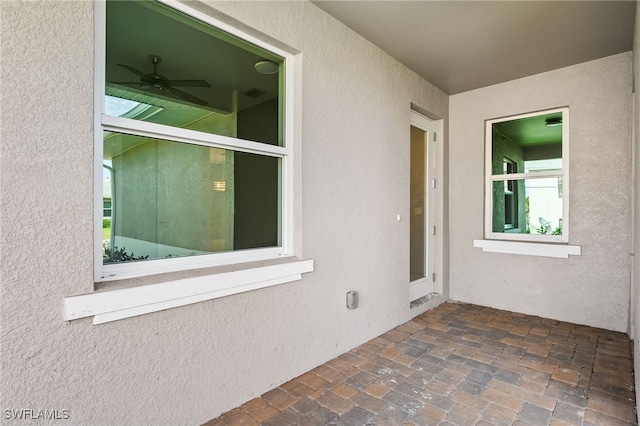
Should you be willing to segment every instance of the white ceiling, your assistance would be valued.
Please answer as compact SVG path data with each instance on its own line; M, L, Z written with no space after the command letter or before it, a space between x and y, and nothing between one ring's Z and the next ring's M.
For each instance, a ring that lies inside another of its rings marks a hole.
M375 44L411 69L448 94L454 94L632 50L635 1L405 1L339 1L313 0L315 4Z

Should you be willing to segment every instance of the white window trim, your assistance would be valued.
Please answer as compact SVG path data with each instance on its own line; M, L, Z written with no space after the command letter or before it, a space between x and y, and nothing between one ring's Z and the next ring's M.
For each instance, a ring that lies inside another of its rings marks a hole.
M518 242L561 243L567 244L569 240L570 227L569 214L569 196L570 192L569 177L569 132L570 124L568 107L556 108L485 121L485 240L498 240ZM520 173L504 175L491 175L493 161L492 154L492 123L532 117L553 112L563 112L562 143L563 168L561 172ZM528 178L543 178L546 177L563 177L563 214L562 235L547 235L503 233L493 232L492 220L493 196L492 186L494 181L523 179ZM525 252L517 254L527 254L525 250L514 248L513 254L519 250ZM530 254L535 255L536 249ZM510 246L517 247L516 243ZM539 244L542 246L551 244Z
M94 166L94 280L98 282L124 279L174 271L287 257L294 256L293 213L294 209L293 148L295 107L294 103L295 55L273 46L226 23L216 19L189 6L172 0L161 0L160 2L213 26L285 58L284 117L284 129L283 146L275 146L167 126L119 117L105 116L104 111L104 100L105 94L106 2L94 2L95 37L94 132L95 153ZM169 136L174 140L207 146L277 157L282 159L281 184L282 201L281 232L281 247L277 247L170 259L163 259L107 265L103 265L102 254L102 169L103 130L108 130L162 138Z
M299 260L295 259L290 262L204 276L200 276L143 286L67 297L64 302L64 319L68 321L93 316L93 324L95 325L200 302L299 280L302 278L301 274L314 271L313 260Z
M186 258L121 264L118 276L104 276L101 251L102 215L102 169L102 155L95 155L94 208L95 227L94 272L95 281L106 281L181 270L242 263L229 272L200 275L153 284L91 293L67 297L64 302L64 317L67 321L93 316L93 324L100 324L195 303L300 280L303 274L314 270L313 259L304 260L294 257L294 153L293 139L299 136L299 124L293 122L299 107L293 99L299 99L298 86L294 86L294 70L300 70L299 55L271 46L254 37L183 4L167 0L161 2L285 58L285 71L286 75L284 91L285 108L284 115L284 147L272 146L215 135L193 135L189 130L175 134L173 129L151 123L126 121L127 118L104 116L104 107L106 3L94 2L95 41L94 128L95 153L102 153L103 130L125 130L144 136L160 136L171 134L178 140L202 145L273 156L282 159L281 178L282 203L281 234L282 247L269 248Z
M489 252L511 254L525 255L558 258L567 258L571 255L581 255L581 246L574 245L541 243L489 240L474 240L473 246L477 248L482 248L484 252Z

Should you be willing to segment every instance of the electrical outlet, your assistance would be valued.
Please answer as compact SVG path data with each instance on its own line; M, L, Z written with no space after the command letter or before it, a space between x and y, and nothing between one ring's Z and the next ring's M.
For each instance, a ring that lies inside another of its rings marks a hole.
M348 291L346 297L346 304L347 308L352 309L356 309L359 305L359 293L356 291Z

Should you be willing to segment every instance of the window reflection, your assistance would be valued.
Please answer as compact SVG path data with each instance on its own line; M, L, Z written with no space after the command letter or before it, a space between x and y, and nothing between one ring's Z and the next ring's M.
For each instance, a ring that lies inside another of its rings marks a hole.
M563 110L511 120L497 121L491 124L492 184L492 232L497 233L551 235L562 235L563 221L563 183L562 132Z

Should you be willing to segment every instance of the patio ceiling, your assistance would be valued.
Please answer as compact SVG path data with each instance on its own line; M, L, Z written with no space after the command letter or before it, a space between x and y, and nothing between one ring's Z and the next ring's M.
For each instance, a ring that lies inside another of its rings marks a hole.
M454 94L584 62L632 50L636 1L360 1L337 1L313 0L315 4L375 44L408 67L448 94Z

